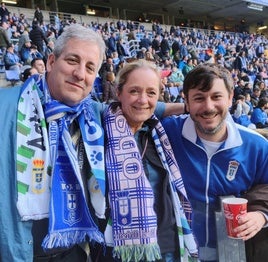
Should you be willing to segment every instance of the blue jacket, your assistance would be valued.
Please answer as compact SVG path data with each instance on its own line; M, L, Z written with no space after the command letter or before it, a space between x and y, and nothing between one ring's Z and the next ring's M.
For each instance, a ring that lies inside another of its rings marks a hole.
M32 252L33 244L31 232L31 222L21 222L16 207L17 198L16 179L16 165L15 161L16 157L16 123L17 105L20 89L18 86L13 88L0 89L0 110L2 114L0 118L0 129L1 127L0 138L1 142L0 147L1 152L0 157L0 172L1 176L0 191L0 251L0 261L17 262L28 261L32 261L33 256Z
M268 120L267 113L265 111L258 107L256 107L253 111L252 115L251 116L251 122L255 124L261 123L263 125L268 124Z
M17 65L15 64L20 63L20 58L14 53L6 52L5 57L4 55L4 60L5 66L7 70L12 66Z
M30 66L31 61L35 58L43 58L43 55L39 52L37 51L33 53L31 53L31 48L29 48L25 46L24 45L21 49L20 53L21 57L21 59L25 64L29 64Z
M168 135L181 171L186 190L193 209L192 225L193 231L197 239L199 247L200 259L207 260L210 258L216 260L217 258L215 215L214 217L215 210L219 209L219 196L232 195L239 196L256 184L263 184L268 183L268 141L263 137L251 130L242 126L235 124L230 115L228 115L227 120L228 135L227 139L211 157L208 157L200 139L198 138L195 130L194 123L190 117L171 117L164 119L163 124Z

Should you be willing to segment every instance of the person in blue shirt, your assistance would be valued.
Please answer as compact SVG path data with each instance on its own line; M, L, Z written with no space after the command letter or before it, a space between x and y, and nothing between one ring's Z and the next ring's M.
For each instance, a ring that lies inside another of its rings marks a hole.
M6 70L15 70L19 72L20 72L20 70L23 65L23 64L19 56L15 53L14 48L14 44L9 44L7 48L7 50L4 56L4 62Z
M224 41L219 41L219 45L218 43L216 54L220 54L224 57L226 54L226 50Z
M215 212L219 207L220 197L232 195L239 197L255 186L268 183L268 141L262 136L250 129L234 123L229 111L233 97L233 83L230 72L221 66L213 64L204 64L196 67L186 75L183 86L186 106L189 114L178 117L166 117L162 123L169 138L181 171L186 190L193 209L192 220L192 228L199 247L199 260L204 261L219 261L217 244ZM268 212L260 212L261 208L247 213L239 218L239 226L235 229L239 237L245 241L253 240L260 230L267 225L267 218ZM267 256L267 240L262 253L262 259L258 259L258 252L253 252L253 258L247 253L248 261L264 261ZM267 199L259 202L260 206L267 206ZM252 205L248 205L249 211ZM258 245L253 249L257 250ZM266 254L265 259L263 253Z
M23 61L24 65L30 65L32 60L35 58L43 58L43 55L38 51L36 46L31 44L30 40L29 42L28 40L22 47L20 51L21 60Z
M265 97L261 98L260 97L259 103L258 101L257 107L254 108L251 117L251 122L255 124L257 128L268 128L268 117L267 113L268 107L268 99Z
M233 105L231 111L230 111L235 122L246 127L248 127L252 129L256 129L256 128L255 124L252 123L250 119L250 104L249 106L246 102L246 97L243 95L239 95L238 98ZM248 93L247 95L249 95Z

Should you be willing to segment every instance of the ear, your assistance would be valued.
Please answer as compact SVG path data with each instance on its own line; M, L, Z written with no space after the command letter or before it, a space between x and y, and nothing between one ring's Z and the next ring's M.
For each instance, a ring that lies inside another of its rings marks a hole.
M189 107L188 100L185 98L184 102L185 106L185 112L189 112Z
M54 53L50 54L47 60L46 67L46 71L48 72L52 71L54 64L56 59L54 54L52 54Z
M120 97L120 93L117 88L116 92L117 98L120 103L121 101Z
M232 91L229 96L229 99L228 104L230 108L232 106L233 100L234 92Z

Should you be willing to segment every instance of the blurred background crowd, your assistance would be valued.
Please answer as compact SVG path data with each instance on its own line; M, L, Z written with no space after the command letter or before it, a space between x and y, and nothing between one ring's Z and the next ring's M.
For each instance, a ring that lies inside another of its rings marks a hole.
M161 72L163 86L159 100L176 103L185 101L182 89L184 78L195 66L201 63L217 63L231 71L234 83L234 95L233 106L229 109L235 121L240 124L253 129L267 129L268 125L267 115L268 109L268 40L266 36L258 33L238 32L229 32L201 29L192 27L168 26L162 25L156 21L151 23L150 28L141 23L137 23L133 21L118 20L99 23L95 21L82 24L86 27L90 27L101 34L106 44L106 55L93 88L92 97L107 104L116 99L116 88L114 84L115 76L125 63L138 59L145 59L157 64ZM60 20L56 15L53 23L46 23L42 11L37 7L33 11L33 19L29 19L22 13L18 14L10 12L3 2L1 3L0 14L1 19L0 26L0 62L1 74L5 76L5 80L11 81L13 85L18 81L24 81L32 74L45 74L45 66L47 58L54 48L54 42L64 29L64 27L77 22L74 18ZM1 87L5 86L6 82L2 82Z

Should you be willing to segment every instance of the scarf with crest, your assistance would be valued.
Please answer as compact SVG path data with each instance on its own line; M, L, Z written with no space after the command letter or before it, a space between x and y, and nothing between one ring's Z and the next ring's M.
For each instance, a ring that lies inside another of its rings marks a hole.
M114 112L114 105L109 107L104 116L104 126L107 137L106 150L106 172L109 184L109 199L111 207L111 220L106 229L105 234L105 238L107 245L114 246L114 256L119 258L124 262L137 261L154 261L161 258L161 254L160 249L157 243L157 218L153 208L154 198L152 189L143 169L142 158L137 146L135 139L119 106ZM178 231L178 235L180 246L181 261L185 261L182 257L193 257L188 259L193 261L197 254L197 247L187 219L191 217L191 208L185 190L179 169L166 134L160 122L159 121L152 133L153 139L158 153L164 167L168 172L172 196L173 205ZM179 198L183 199L182 203Z
M103 132L92 108L90 98L85 98L79 105L70 107L53 100L50 96L46 83L44 79L36 82L34 78L30 78L23 87L18 106L17 129L17 171L18 199L17 206L22 220L37 220L49 216L49 231L43 242L44 249L60 247L68 247L84 241L87 237L91 240L103 243L103 237L94 222L87 203L88 195L97 216L103 218L105 209L105 192ZM70 126L74 121L78 121L78 128L81 133L81 150L76 151L74 143L69 130ZM88 160L90 166L89 170L83 170L83 163ZM84 176L87 176L86 182L82 181Z

